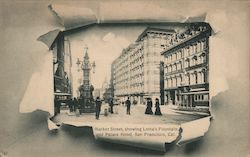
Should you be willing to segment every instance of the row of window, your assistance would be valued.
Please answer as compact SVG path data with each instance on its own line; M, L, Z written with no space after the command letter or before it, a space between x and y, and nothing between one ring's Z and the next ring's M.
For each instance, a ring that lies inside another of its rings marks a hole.
M197 94L199 95L194 95L194 100L197 101L208 101L209 99L209 98L208 94Z
M206 57L203 55L199 56L197 58L197 56L190 58L192 59L188 58L184 61L184 67L183 67L182 62L182 61L175 62L174 64L167 65L165 68L166 75L171 72L178 71L176 70L181 70L182 68L182 67L185 68L191 67L194 66L205 63L206 61Z
M201 72L196 72L189 74L184 75L184 77L181 75L170 78L165 79L165 88L171 88L180 86L184 85L188 85L201 84L206 82L206 72L204 71L199 71Z
M207 46L206 44L206 40L203 39L202 41L198 41L194 44L193 45L189 45L176 51L175 53L171 54L165 58L165 63L167 63L168 64L185 57L187 57L194 54L198 53L205 50Z

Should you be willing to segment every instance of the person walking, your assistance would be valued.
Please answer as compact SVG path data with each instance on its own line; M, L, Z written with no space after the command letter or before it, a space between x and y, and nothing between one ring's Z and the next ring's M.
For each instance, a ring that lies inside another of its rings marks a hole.
M76 98L74 96L74 99L72 101L73 111L76 112L76 110L78 107L78 102Z
M155 115L162 115L160 108L160 105L159 100L160 99L156 98L155 107L156 108L155 111Z
M151 98L147 98L147 105L146 103L147 106L145 112L145 114L149 114L152 115L153 114L152 107L153 106Z
M99 116L100 114L102 101L101 101L100 97L97 97L95 102L96 104L96 110L95 108L96 114L96 119L99 120Z
M113 107L114 105L112 97L109 102L110 109L110 113L113 114Z
M131 103L129 99L129 96L125 103L127 108L127 114L130 115L130 111Z

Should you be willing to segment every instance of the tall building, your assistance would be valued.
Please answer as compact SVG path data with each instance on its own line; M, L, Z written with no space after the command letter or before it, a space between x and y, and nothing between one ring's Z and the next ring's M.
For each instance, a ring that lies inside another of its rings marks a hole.
M170 46L163 51L162 54L164 57L164 81L165 103L170 104L176 105L180 108L193 109L209 109L209 36L211 36L211 28L209 24L205 23L190 23L183 32L174 33L170 41Z
M72 90L71 85L72 85L71 74L71 69L72 65L71 60L71 56L70 43L68 39L66 38L65 37L63 33L59 33L56 39L53 43L51 47L51 48L53 52L53 61L54 81L54 89L55 99L58 100L65 100L70 99L72 94Z
M144 97L160 98L160 69L161 53L169 44L171 36L176 32L170 29L166 29L152 28L149 27L142 32L134 43L130 44L126 49L124 49L119 57L113 61L111 69L111 84L114 92L114 96L124 101L128 97L130 97L132 101L136 100L140 104L144 102Z

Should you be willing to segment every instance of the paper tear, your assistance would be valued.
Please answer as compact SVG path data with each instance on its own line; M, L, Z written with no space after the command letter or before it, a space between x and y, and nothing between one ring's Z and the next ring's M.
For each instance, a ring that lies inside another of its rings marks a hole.
M142 14L148 6L143 7L143 11L140 12L141 6L137 9L131 9L130 5L126 7L122 6L118 3L112 3L112 12L115 12L113 9L117 10L116 11L115 15L110 13L110 4L108 5L105 3L99 3L99 11L98 13L94 10L90 8L85 8L78 6L73 7L64 5L52 4L48 6L50 10L57 18L58 22L64 26L65 30L69 30L93 24L108 23L155 23L178 22L184 23L197 22L207 22L207 13L205 12L197 16L185 16L172 12L168 12L157 5L150 5L149 10L159 10L151 14ZM212 35L217 34L212 29Z
M57 124L55 124L49 117L47 121L48 123L48 128L51 132L53 130L57 130L61 127L57 126Z
M181 138L177 143L177 145L182 146L180 145L186 144L199 139L199 138L203 137L208 130L210 125L210 121L211 117L208 117L200 119L185 123L180 126L182 130L181 134Z
M49 32L45 34L40 36L37 40L42 42L47 45L49 49L50 49L52 45L56 39L58 35L60 32L60 30L56 29L57 30L49 31Z
M150 124L145 125L141 124L120 124L108 123L88 122L90 123L83 122L63 121L62 124L67 125L79 127L91 127L95 138L97 140L126 145L142 148L165 152L166 149L165 144L168 143L175 143L179 146L198 140L205 135L208 130L210 125L210 121L211 117L206 117L201 119L200 119L178 125L176 124L154 124L150 125ZM156 136L149 136L150 133L157 134ZM132 129L127 131L126 128ZM50 122L49 124L54 122ZM52 125L55 126L55 124ZM134 135L137 134L137 136ZM162 135L165 134L165 136Z
M200 22L205 22L206 21L207 13L203 13L203 14L196 16L187 17L187 19L183 22L185 23Z
M95 23L97 23L97 19L96 15L90 8L78 7L74 7L63 5L49 5L48 7L49 9L55 16L61 25L62 25L67 29L65 30L73 29L84 26L89 25Z

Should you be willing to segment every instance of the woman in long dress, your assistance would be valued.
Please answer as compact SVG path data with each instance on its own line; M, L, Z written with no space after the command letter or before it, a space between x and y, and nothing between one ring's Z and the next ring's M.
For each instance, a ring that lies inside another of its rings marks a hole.
M145 114L149 114L152 115L153 114L152 107L152 102L151 98L148 98L147 101L147 107L145 111Z
M155 111L155 115L162 115L160 108L160 105L159 100L160 99L156 98L155 106L156 110Z

